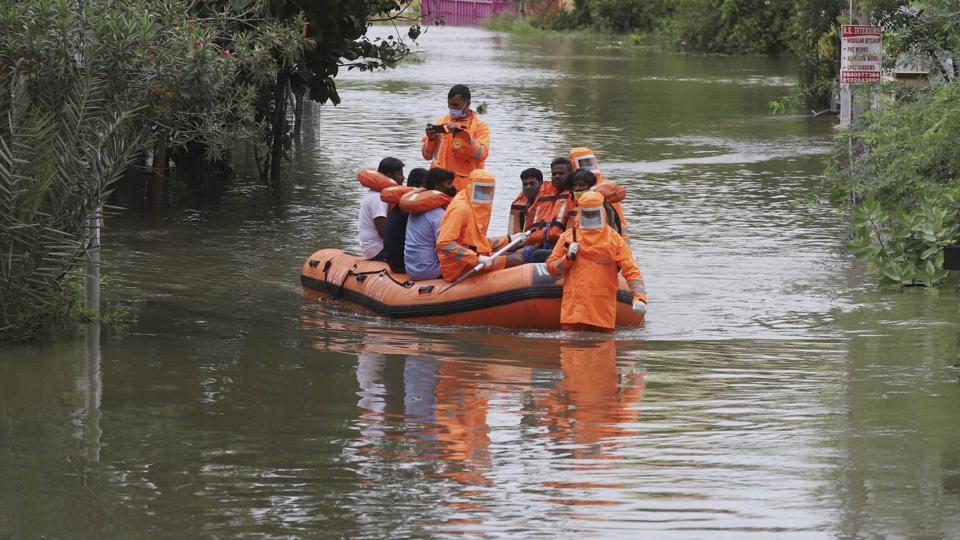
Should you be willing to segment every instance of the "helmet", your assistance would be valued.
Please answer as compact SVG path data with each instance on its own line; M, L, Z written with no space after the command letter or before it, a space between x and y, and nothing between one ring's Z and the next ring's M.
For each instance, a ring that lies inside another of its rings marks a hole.
M492 205L495 191L495 177L489 172L483 169L476 169L470 173L469 198L472 204L481 204Z
M585 147L578 147L571 150L569 158L572 163L575 170L581 168L589 170L595 174L600 172L598 163L592 149Z

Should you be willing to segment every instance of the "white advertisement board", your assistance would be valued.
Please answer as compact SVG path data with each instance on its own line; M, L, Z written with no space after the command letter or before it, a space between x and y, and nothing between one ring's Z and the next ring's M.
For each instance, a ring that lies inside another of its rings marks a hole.
M854 84L876 83L880 81L882 44L881 39L881 28L877 26L863 25L843 25L841 32L841 83Z

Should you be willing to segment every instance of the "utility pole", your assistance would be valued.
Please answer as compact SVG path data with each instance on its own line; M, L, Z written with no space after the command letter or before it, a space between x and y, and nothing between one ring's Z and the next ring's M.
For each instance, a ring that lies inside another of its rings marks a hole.
M840 89L840 104L839 123L838 128L849 128L852 124L855 116L854 105L854 95L850 84L841 82ZM854 0L848 0L849 24L856 25L860 25L869 24L869 14L856 7ZM866 111L866 107L861 109Z

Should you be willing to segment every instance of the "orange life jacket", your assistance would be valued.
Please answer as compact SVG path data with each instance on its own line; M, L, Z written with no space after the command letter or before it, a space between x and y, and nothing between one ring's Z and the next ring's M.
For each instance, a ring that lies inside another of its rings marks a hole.
M606 202L611 204L618 203L625 199L626 195L626 190L621 186L615 182L610 181L606 181L602 183L598 182L591 190L600 193L604 198Z
M569 216L576 210L576 204L572 196L572 192L567 190L559 194L551 182L545 180L535 201L527 210L525 225L526 229L533 229L528 237L526 244L548 248L552 247L566 228L569 221Z
M397 207L402 197L417 188L409 186L399 185L396 185L387 187L380 191L380 197L383 202L387 203L390 211Z
M412 190L401 197L399 203L401 210L410 214L416 214L428 211L437 208L446 208L449 204L451 200L451 196L436 190L427 190L423 188L413 188Z
M508 234L513 234L525 231L526 216L529 204L525 194L522 191L519 196L511 203L510 212L508 223Z
M377 192L381 192L386 188L399 185L394 180L372 168L367 168L357 172L357 178L362 185Z

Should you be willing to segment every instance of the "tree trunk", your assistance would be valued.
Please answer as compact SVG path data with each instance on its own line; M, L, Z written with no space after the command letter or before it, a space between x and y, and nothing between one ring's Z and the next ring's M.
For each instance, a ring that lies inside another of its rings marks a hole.
M273 121L271 141L270 170L270 178L273 183L279 181L282 173L282 159L285 139L287 135L287 123L286 116L290 74L285 69L278 74Z
M300 140L301 132L303 109L303 93L294 93L295 105L294 112L295 118L293 132L293 138L298 141Z
M167 148L166 133L162 132L153 157L153 174L161 176L165 173L167 161Z

